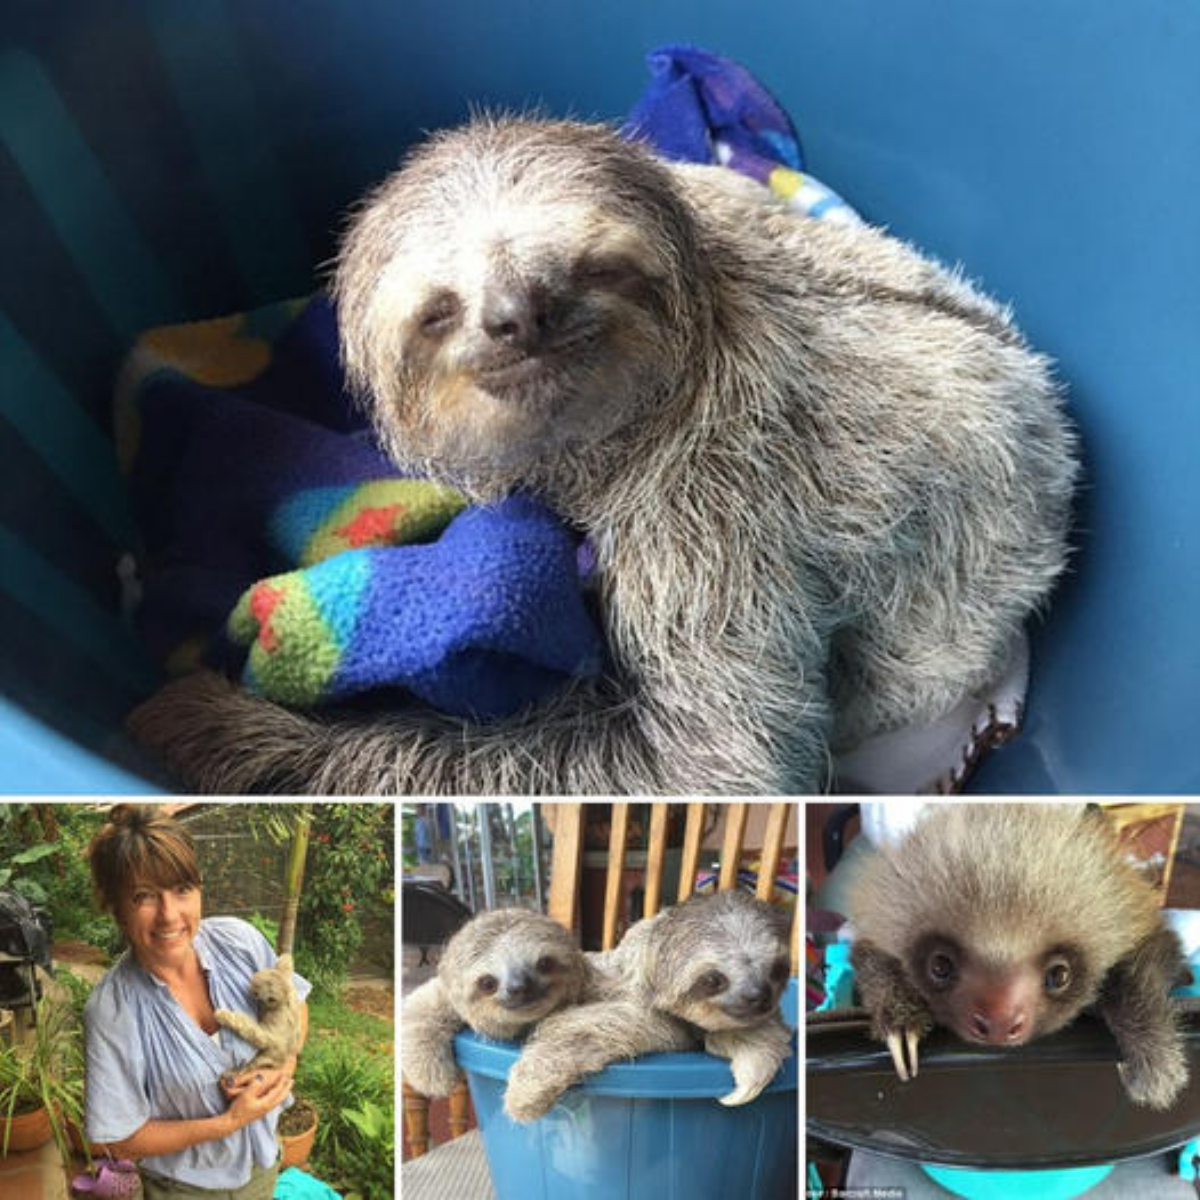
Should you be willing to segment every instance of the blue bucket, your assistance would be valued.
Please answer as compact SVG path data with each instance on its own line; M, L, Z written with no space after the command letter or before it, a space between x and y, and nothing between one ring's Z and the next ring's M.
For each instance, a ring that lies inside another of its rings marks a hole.
M492 1042L468 1032L455 1037L456 1058L467 1076L497 1200L751 1200L793 1200L798 1193L798 1058L795 1050L770 1086L752 1103L730 1108L717 1102L734 1087L728 1062L700 1052L654 1054L606 1068L565 1093L545 1117L524 1126L511 1121L502 1109L508 1072L521 1053L519 1044Z
M0 791L113 792L151 787L113 762L144 772L120 734L123 716L156 685L156 673L120 615L117 562L135 539L110 437L110 398L121 353L147 327L240 312L311 291L349 206L389 172L422 131L462 121L470 104L622 119L646 84L645 53L664 42L693 42L742 61L795 119L811 169L866 216L965 272L1014 308L1035 346L1056 358L1085 447L1090 479L1081 496L1080 552L1033 644L1034 681L1022 736L988 758L971 784L978 791L1025 793L1195 792L1200 785L1193 730L1200 652L1194 621L1200 590L1196 379L1200 372L1200 242L1194 237L1200 121L1200 5L1154 0L1133 4L1020 0L762 3L748 20L742 6L711 0L610 0L605 4L416 0L215 2L131 0L121 4L7 4L0 51L0 321L0 698Z

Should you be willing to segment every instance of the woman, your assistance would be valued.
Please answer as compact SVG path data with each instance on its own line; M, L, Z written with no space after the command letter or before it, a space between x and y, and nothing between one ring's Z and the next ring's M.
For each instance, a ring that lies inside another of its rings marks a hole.
M100 907L115 917L129 948L94 989L85 1009L87 1052L86 1126L88 1137L117 1157L140 1159L145 1200L220 1197L224 1200L270 1200L278 1170L277 1119L289 1093L296 1062L239 1076L226 1088L220 1076L253 1058L254 1048L215 1021L214 1010L225 1008L257 1015L248 988L254 972L274 965L277 955L252 925L232 917L201 918L201 878L191 837L180 824L150 807L119 805L88 848L93 882ZM312 986L296 974L293 981L302 1002ZM302 1039L307 1031L307 1006L302 1004Z

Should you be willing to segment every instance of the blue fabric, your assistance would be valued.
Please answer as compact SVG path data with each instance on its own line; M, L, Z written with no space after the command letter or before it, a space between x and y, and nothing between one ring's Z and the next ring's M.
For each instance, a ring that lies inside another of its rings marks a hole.
M219 1048L182 1009L165 984L141 967L127 951L95 987L85 1007L86 1055L86 1133L91 1142L114 1143L129 1137L150 1120L186 1120L221 1115L229 1105L217 1082L223 1073L241 1066L256 1054L254 1048L227 1029L221 1029ZM173 1154L147 1157L141 1161L147 1169L174 1180L208 1188L237 1188L248 1182L253 1166L268 1167L276 1162L278 1151L275 1129L283 1105L225 1139L202 1143ZM207 980L212 1006L257 1015L248 987L256 971L274 965L277 956L261 933L244 921L224 916L202 920L194 944ZM302 1000L309 994L312 985L296 974L295 987Z
M734 61L688 45L668 45L654 50L646 57L652 80L630 113L623 131L629 137L648 141L661 155L683 161L705 163L715 160L714 145L719 142L728 147L734 159L730 165L766 180L763 172L750 168L754 162L783 166L796 171L803 169L803 157L798 137L787 114L751 74Z
M279 1175L274 1192L274 1200L340 1200L340 1195L326 1184L296 1168L292 1167L285 1170Z
M449 490L409 481L429 494L389 505L378 501L379 489L397 485L401 475L374 443L345 394L337 358L336 313L326 296L286 303L240 317L150 331L132 351L122 378L135 380L118 404L134 509L144 544L136 624L157 658L172 670L201 663L239 675L248 687L293 708L343 701L377 690L394 704L397 688L445 713L476 719L500 718L544 697L573 677L596 677L602 665L602 639L583 601L585 570L575 560L580 538L538 502L521 496L450 519L465 502ZM418 508L429 519L413 534L402 523ZM401 529L388 527L385 515L395 509Z

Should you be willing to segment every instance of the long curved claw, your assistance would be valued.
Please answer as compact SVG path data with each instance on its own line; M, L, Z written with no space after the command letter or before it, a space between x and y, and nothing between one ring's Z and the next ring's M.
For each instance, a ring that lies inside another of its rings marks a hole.
M886 1043L889 1050L898 1076L902 1082L907 1082L910 1078L905 1061L905 1055L899 1032L894 1031L887 1034Z
M718 1099L719 1103L728 1106L734 1106L744 1104L756 1098L763 1090L761 1086L742 1084L732 1092Z
M918 1048L920 1036L916 1029L909 1028L906 1032L907 1057L911 1073L910 1077L914 1079L917 1077L919 1059Z

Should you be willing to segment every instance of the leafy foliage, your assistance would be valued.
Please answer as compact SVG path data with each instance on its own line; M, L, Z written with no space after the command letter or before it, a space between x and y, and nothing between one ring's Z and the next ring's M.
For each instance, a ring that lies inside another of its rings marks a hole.
M316 805L299 913L296 946L297 970L324 988L336 989L345 981L350 963L363 941L363 921L371 916L391 921L394 892L393 861L393 808L389 805L343 803Z
M394 1171L394 1078L390 1045L372 1050L343 1038L327 1038L311 1035L299 1062L295 1092L316 1108L321 1116L312 1157L314 1172L348 1197L356 1193L364 1200L381 1200L392 1195Z

